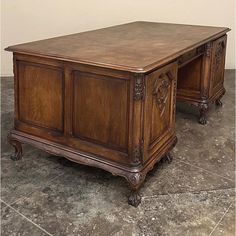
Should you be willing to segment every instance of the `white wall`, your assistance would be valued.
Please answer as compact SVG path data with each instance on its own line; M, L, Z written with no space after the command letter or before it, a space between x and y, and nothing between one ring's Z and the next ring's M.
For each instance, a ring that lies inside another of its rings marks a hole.
M1 55L2 59L1 68L1 75L12 75L12 55L8 52L4 52L4 48L10 45L62 35L89 30L139 20L193 24L230 27L233 30L229 33L226 68L235 68L235 32L235 5L234 0L162 0L2 0L1 7Z

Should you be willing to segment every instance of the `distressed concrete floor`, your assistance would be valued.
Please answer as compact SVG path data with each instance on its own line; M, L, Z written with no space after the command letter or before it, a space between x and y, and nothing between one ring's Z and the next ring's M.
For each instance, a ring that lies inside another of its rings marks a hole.
M222 108L211 107L208 123L204 127L196 122L197 109L181 104L177 107L177 134L179 142L173 151L175 158L171 164L163 163L158 164L148 176L144 186L140 191L143 197L142 202L138 208L127 205L127 196L129 192L126 183L122 178L113 176L105 171L76 164L59 157L54 157L44 152L26 145L24 147L24 157L22 161L14 162L9 158L13 150L6 141L7 132L12 127L13 109L13 87L12 78L2 78L2 146L1 175L2 182L1 191L1 230L2 236L17 235L37 236L46 235L97 235L101 236L112 235L146 235L150 236L173 235L188 236L221 235L229 236L234 235L235 212L234 210L235 180L234 141L234 71L226 71L225 85L227 92L223 99L224 104Z

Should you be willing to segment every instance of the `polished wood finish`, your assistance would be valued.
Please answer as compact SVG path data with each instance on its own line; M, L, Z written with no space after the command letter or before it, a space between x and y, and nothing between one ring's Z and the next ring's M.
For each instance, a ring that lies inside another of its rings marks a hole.
M16 150L14 159L19 160L22 155L21 143L27 143L53 154L63 156L75 162L104 169L115 175L123 176L129 183L131 190L131 194L128 199L129 204L137 206L141 200L138 191L145 179L146 175L160 159L164 159L171 163L172 158L170 152L177 142L175 127L176 95L179 99L198 105L201 109L201 117L205 116L210 101L214 101L220 106L220 99L224 92L223 85L223 75L227 28L179 25L171 24L140 22L136 22L128 24L72 35L45 40L10 47L6 49L14 52L15 115L14 128L9 135L9 140ZM178 76L178 93L176 92Z

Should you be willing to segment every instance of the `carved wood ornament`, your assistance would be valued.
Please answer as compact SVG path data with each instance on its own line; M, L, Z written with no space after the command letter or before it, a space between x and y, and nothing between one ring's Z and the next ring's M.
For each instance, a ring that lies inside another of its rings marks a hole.
M171 83L171 80L174 78L171 72L170 71L168 72L160 75L156 80L154 85L153 96L155 96L156 100L156 104L160 112L160 116L162 117L165 111L167 99L168 99L168 94Z

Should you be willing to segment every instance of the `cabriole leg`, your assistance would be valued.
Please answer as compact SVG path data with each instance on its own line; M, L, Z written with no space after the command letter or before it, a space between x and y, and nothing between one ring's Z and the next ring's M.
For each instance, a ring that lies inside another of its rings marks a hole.
M8 142L15 148L15 152L11 157L12 160L17 161L21 159L22 159L22 146L20 142L14 139L9 135L8 136Z

